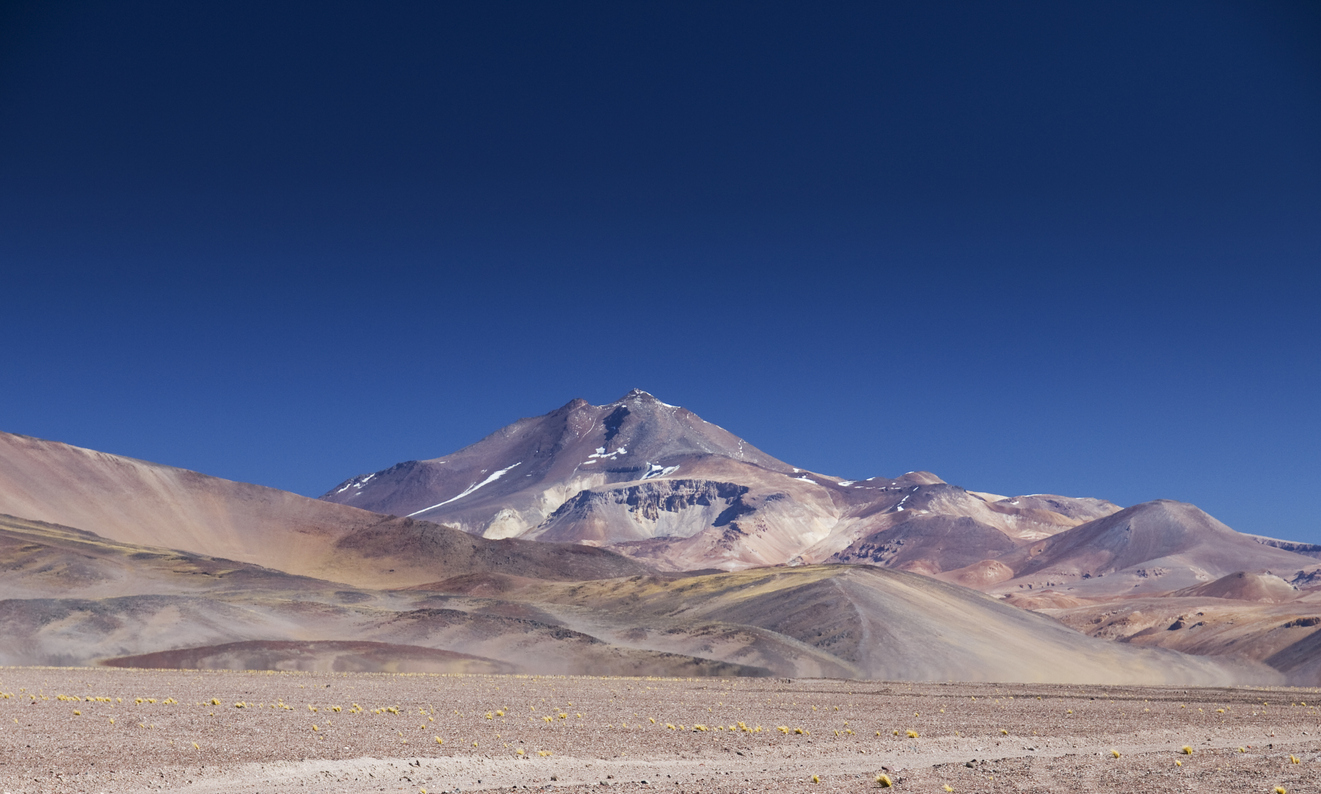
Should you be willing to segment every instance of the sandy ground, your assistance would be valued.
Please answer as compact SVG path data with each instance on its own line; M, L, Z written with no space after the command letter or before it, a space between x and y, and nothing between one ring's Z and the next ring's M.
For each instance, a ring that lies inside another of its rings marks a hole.
M1321 792L1321 690L1122 688L1034 685L917 684L823 680L604 678L155 671L61 668L0 668L0 790L7 792L439 792L463 791L820 792L876 790L878 773L887 773L897 791L944 792L1169 791Z

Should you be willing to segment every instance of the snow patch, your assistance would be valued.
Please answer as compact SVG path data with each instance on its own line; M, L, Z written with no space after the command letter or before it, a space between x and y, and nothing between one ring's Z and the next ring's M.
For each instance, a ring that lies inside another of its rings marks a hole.
M409 514L407 517L413 517L451 503L467 496L485 486L498 480L509 471L521 464L521 461L507 468L499 470L491 474L484 480L479 483L475 483L461 493L449 499L437 504Z
M347 483L336 491L337 494L349 489L349 488L360 489L373 479L377 475L374 473L363 477L355 478ZM353 494L355 497L357 494Z
M805 475L794 478L795 479L817 484L816 481ZM799 471L796 468L795 471Z
M606 452L604 447L599 447L582 463L586 464L595 462L597 459L604 460L613 460L618 456L627 454L626 447L622 446L609 453Z
M853 485L855 481L842 480L837 483L838 486L843 487L847 487Z
M663 467L657 464L649 464L649 470L641 479L645 480L650 478L667 476L678 470L680 466Z

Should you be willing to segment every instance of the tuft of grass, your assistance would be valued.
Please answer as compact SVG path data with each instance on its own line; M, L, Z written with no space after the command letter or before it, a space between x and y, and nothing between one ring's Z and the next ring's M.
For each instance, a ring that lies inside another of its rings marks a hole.
M1117 759L1121 757L1121 755L1117 750L1113 749L1112 748L1111 753L1112 757Z
M1291 764L1300 764L1300 759L1292 754L1289 756Z
M820 783L820 776L815 774L811 776L811 782L814 784Z
M893 786L893 782L887 774L881 772L875 779L875 781L880 788L890 788Z
M907 737L913 739L919 738L919 733L911 729L906 731Z
M1186 745L1180 748L1179 752L1185 755L1189 755L1189 756L1193 754L1193 750L1190 745Z

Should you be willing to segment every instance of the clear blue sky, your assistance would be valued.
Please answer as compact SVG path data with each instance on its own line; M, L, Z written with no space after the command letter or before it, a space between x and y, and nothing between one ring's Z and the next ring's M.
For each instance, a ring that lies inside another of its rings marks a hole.
M544 413L578 396L604 403L636 386L691 409L794 465L851 478L926 469L974 490L1098 495L1127 505L1163 496L1193 502L1240 530L1321 542L1316 506L1321 467L1321 5L1314 3L495 3L7 3L0 20L0 428L316 495L350 475L452 451L519 417Z

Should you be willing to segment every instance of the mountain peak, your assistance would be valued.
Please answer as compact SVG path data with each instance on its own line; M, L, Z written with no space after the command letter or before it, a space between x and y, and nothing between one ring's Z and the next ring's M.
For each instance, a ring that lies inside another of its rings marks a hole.
M654 403L662 405L667 405L648 392L635 387L622 397L614 402L616 403L633 402Z

